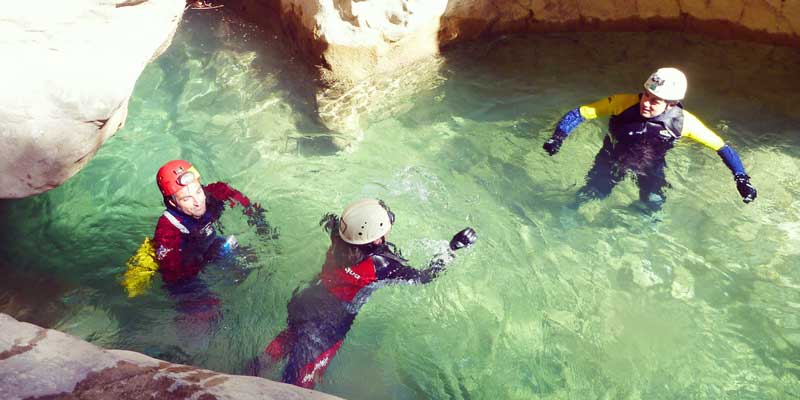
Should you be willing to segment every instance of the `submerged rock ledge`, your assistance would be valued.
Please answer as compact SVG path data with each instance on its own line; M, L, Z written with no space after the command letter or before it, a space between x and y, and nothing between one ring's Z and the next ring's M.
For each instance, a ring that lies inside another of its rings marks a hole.
M0 313L0 399L8 400L33 398L98 400L105 399L198 399L202 400L225 399L334 400L338 397L261 378L223 374L198 368L161 361L135 352L120 350L105 350L79 339L54 330L44 329L28 323L20 322L5 314Z

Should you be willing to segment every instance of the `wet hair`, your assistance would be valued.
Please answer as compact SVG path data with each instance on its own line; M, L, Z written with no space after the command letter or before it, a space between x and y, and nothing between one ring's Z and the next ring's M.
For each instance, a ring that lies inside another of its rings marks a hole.
M378 246L371 243L359 245L350 244L344 241L339 234L339 216L332 213L327 213L322 218L319 223L323 230L329 234L331 242L323 269L332 267L335 268L345 268L356 264L362 261L374 252ZM327 265L331 263L335 265Z

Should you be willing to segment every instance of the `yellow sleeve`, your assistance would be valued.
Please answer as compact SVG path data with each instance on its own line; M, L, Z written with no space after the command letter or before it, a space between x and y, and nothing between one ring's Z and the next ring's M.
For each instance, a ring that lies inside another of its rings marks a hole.
M639 102L639 94L616 94L597 101L580 107L580 113L583 118L588 120L597 118L602 116L615 115L619 114L631 106Z
M684 110L684 116L682 137L686 137L717 151L725 145L724 141L718 135L708 128L694 115Z

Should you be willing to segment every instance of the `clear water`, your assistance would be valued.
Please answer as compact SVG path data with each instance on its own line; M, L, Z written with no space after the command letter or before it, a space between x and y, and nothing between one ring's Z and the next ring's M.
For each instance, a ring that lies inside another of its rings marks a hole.
M444 276L428 286L386 288L378 291L363 309L318 389L350 399L533 399L782 399L800 396L800 143L798 52L794 49L668 33L598 33L509 36L448 49L441 58L413 66L405 76L376 85L386 90L366 119L363 137L344 152L336 152L326 131L309 115L311 86L302 70L282 49L278 38L215 12L189 14L169 51L144 71L135 90L126 127L107 142L85 169L57 190L28 199L0 202L0 261L3 310L108 347L129 349L225 372L235 372L285 327L286 304L294 290L319 272L328 240L316 224L324 212L338 212L351 200L372 195L386 200L399 217L390 237L420 267L459 229L472 225L480 235L479 243L459 257ZM205 276L224 303L224 322L205 347L188 347L176 338L173 306L158 285L142 297L128 299L117 282L127 259L153 228L162 208L153 177L164 160L181 157L195 162L207 182L225 180L268 207L268 220L280 229L280 239L263 243L235 212L223 217L225 229L256 250L255 271L239 286L212 270ZM564 206L572 200L601 143L606 121L585 123L553 159L540 147L561 114L573 107L617 92L636 91L649 71L663 65L681 66L691 82L686 106L739 151L760 195L750 206L741 203L729 173L715 153L697 144L681 144L669 154L668 180L674 185L658 222L635 207L637 188L627 180L606 200L588 203L576 210Z

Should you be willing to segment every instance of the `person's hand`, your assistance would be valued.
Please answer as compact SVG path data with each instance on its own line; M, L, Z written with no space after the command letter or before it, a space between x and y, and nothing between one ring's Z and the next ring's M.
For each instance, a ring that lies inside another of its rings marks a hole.
M476 232L471 228L466 228L461 231L455 234L449 243L450 249L455 250L468 247L476 242L477 238Z
M249 226L254 226L258 235L268 239L278 239L278 233L276 229L270 225L265 216L266 210L258 202L245 208L244 213L247 217L247 222Z
M756 199L757 195L757 191L755 187L749 181L750 177L745 174L740 174L735 176L735 180L737 187L737 189L744 203L749 203Z
M550 156L555 155L559 150L562 145L564 140L567 136L565 134L557 130L543 145L543 149L547 151Z

